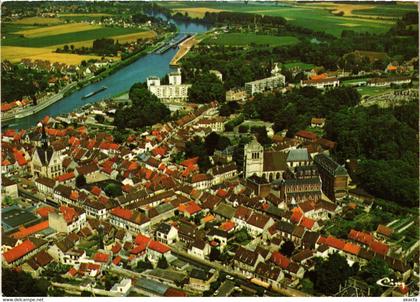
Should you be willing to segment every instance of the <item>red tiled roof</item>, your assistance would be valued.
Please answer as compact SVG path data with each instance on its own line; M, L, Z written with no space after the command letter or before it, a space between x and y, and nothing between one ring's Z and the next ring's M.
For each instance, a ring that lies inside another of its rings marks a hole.
M287 257L283 255L280 252L276 251L278 252L273 252L271 257L271 261L275 263L275 264L279 266L283 269L287 269L291 261Z
M321 245L322 244L326 245L327 243L327 238L325 237L320 236L317 242L317 244Z
M338 239L332 236L328 236L326 240L326 245L340 250L344 250L343 249L346 243L344 240Z
M150 242L148 248L158 252L162 254L163 254L171 250L169 247L159 242L153 240L151 241Z
M70 195L70 199L75 201L78 200L79 196L79 192L77 191L72 191Z
M36 245L31 241L29 240L25 240L25 241L17 246L6 252L3 255L5 259L9 264L19 259L32 251L36 249Z
M119 144L107 142L102 142L99 147L100 149L111 150L117 150L119 148Z
M186 293L184 291L173 288L171 288L171 287L167 289L164 294L165 297L187 297Z
M112 254L117 254L121 249L122 248L120 244L118 243L116 243L113 247L112 245L111 251L114 253Z
M74 172L69 172L67 173L66 173L57 177L56 180L60 182L63 182L71 179L75 177Z
M302 226L310 230L314 226L315 222L315 220L308 218L304 216L303 216L301 221L300 224Z
M78 272L76 268L73 267L66 273L74 277Z
M215 218L213 215L209 214L207 216L203 218L203 222L206 223L214 220Z
M109 255L103 253L97 252L94 256L93 260L96 262L104 262L104 263L108 262L109 256Z
M131 250L130 253L131 254L137 255L137 254L141 253L146 250L147 246L147 243L142 243L138 245Z
M132 215L132 214L131 210L127 209L123 209L123 208L118 207L113 209L112 208L111 213L114 215L124 219L127 220L131 219Z
M151 239L148 237L141 234L140 234L138 235L137 235L135 239L135 243L138 245L145 244L147 245L150 241Z
M165 155L167 150L165 149L167 148L165 148L161 146L162 147L158 147L152 150L153 155L157 156L158 155L163 156Z
M229 220L225 222L220 225L220 229L224 230L224 231L228 232L234 228L235 227L235 223L234 222Z
M76 210L73 208L66 206L62 205L61 207L60 205L60 211L64 216L64 218L67 223L71 223L77 215Z
M51 136L58 136L62 137L66 135L66 129L61 129L63 130L50 128L45 128L46 133Z
M350 243L346 243L343 248L343 251L354 255L358 255L359 251L360 251L361 247L355 244Z
M317 135L314 133L310 131L305 130L301 130L297 132L296 132L295 136L296 136L311 140L315 140L317 139Z
M293 208L292 211L293 213L291 217L290 216L290 221L294 223L299 223L301 219L303 216L302 210L301 209L296 207L297 208Z
M26 158L25 160L24 153L21 151L15 151L14 154L16 160L20 166L26 165L27 163Z
M179 205L178 208L181 212L187 212L191 215L192 215L202 210L200 206L193 201L189 201L191 202L184 203Z
M98 196L100 195L102 191L98 186L94 186L91 190L91 193L97 196Z
M389 248L390 247L386 244L382 243L378 241L372 240L369 246L370 246L370 249L374 252L381 255L387 255Z
M187 159L181 162L180 165L187 167L190 167L196 165L198 161L199 157L195 157L193 158Z
M193 183L209 180L211 179L211 176L207 174L201 173L199 174L197 174L193 175L191 179L192 183Z
M373 239L373 236L369 233L361 232L351 229L348 235L348 238L365 244L369 246Z
M15 238L16 239L21 239L26 237L35 233L37 233L48 228L49 227L49 223L48 220L26 228L23 228L19 230L19 231L12 234L11 237Z
M39 208L36 211L37 214L44 218L48 217L48 214L51 213L55 212L54 208L47 206Z
M217 194L219 197L223 197L222 198L227 196L228 192L223 189L219 189L217 192Z
M121 262L122 258L121 256L117 256L113 259L112 263L115 265L117 265Z

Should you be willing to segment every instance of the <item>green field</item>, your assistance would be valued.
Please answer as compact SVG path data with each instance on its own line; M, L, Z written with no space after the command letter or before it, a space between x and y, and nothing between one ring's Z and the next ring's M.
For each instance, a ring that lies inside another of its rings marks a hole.
M343 30L351 30L360 32L383 33L387 32L393 25L394 21L388 20L364 19L352 16L334 16L331 12L326 9L310 7L311 3L306 6L302 4L298 6L287 4L259 4L249 3L245 5L241 3L211 2L176 2L178 3L168 2L164 7L173 8L203 7L230 11L261 14L261 15L280 16L286 18L291 24L308 28L317 31L323 31L332 34L336 36L340 36ZM380 14L383 10L388 17L392 14L399 16L409 11L415 11L415 5L404 5L396 4L394 8L383 5L365 10L360 10L367 14Z
M376 7L367 9L359 10L354 10L353 13L355 14L366 15L390 17L400 17L406 13L417 9L416 5L401 5L391 4L389 5L377 5Z
M214 35L206 39L202 42L205 44L228 45L232 46L237 45L249 45L253 44L262 45L278 46L289 45L297 43L298 39L294 37L288 36L259 35L254 33L222 33L224 34Z
M75 32L50 36L39 37L35 38L24 38L17 35L13 35L6 39L4 39L2 45L7 46L36 47L46 47L55 45L66 44L70 44L76 42L104 38L112 36L121 35L139 32L139 30L134 28L127 28L107 27L91 30L79 32Z
M359 87L355 89L360 93L361 96L367 95L368 96L373 96L381 94L392 90L391 88L387 87L378 87L362 86L364 87Z
M317 66L313 65L314 64L309 64L301 62L291 62L289 63L284 63L282 67L286 69L296 68L300 68L302 70L309 70Z

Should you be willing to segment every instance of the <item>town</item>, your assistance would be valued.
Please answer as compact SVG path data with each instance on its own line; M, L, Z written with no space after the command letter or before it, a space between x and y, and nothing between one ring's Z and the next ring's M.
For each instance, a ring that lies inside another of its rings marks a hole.
M151 73L131 86L127 93L88 103L68 113L46 115L33 126L23 129L4 127L1 134L2 258L2 291L5 296L184 297L245 297L249 296L286 297L332 296L337 297L410 297L418 295L419 261L418 170L418 119L418 54L403 56L395 45L390 51L345 49L337 62L329 65L328 58L309 58L307 53L298 54L302 62L288 60L297 44L269 46L252 41L248 46L229 45L235 35L260 37L287 22L280 17L258 19L254 14L220 11L209 8L202 18L217 21L210 31L179 38L180 47L176 67L163 76ZM317 38L339 44L335 39L351 39L359 48L357 32L338 38L317 34ZM413 19L410 13L397 21L409 37ZM2 104L2 113L26 105L23 100ZM38 12L39 16L57 17L66 10L43 9ZM47 86L52 90L65 85L65 72ZM298 37L315 34L293 26L286 29ZM101 60L80 68L81 77L89 69L101 68ZM115 22L126 28L132 27L128 18L119 23L108 16L99 22ZM13 74L14 64L2 58L2 70ZM161 14L169 14L163 6L151 6ZM173 18L195 20L178 12ZM21 63L31 69L34 62L23 59ZM327 41L311 45L319 51ZM163 36L169 25L158 24Z

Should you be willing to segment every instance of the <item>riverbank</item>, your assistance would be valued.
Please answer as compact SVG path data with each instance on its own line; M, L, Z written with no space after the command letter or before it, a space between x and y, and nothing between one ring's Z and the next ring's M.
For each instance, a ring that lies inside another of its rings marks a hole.
M153 52L157 45L171 40L177 32L172 32L165 35L164 37L153 44L148 46L132 56L123 61L119 61L109 68L97 75L80 81L71 83L59 92L46 98L39 100L37 105L27 107L20 110L9 113L2 113L1 118L1 124L9 123L15 120L24 118L35 114L45 109L76 91L81 89L89 85L100 81L113 74L119 70L133 63L137 60ZM124 92L120 94L127 93Z

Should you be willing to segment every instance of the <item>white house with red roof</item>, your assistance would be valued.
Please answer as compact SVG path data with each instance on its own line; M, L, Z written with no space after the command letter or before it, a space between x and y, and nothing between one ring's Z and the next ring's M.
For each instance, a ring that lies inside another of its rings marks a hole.
M58 213L54 212L50 212L48 215L49 226L53 229L59 232L69 233L74 231L77 232L83 227L86 222L86 213L82 209L61 205Z
M162 243L157 241L151 240L148 245L147 250L147 254L149 258L152 262L157 262L163 255L163 257L168 258L171 254L171 248L166 245Z

